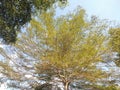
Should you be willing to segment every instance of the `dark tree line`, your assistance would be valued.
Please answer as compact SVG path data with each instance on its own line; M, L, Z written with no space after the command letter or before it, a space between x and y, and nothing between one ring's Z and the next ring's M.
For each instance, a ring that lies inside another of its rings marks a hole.
M31 20L31 16L34 12L35 13L36 10L39 10L41 13L41 11L45 11L53 5L54 3L59 1L60 2L66 3L64 2L67 0L0 0L0 36L6 44L7 43L15 43L17 35L16 31L20 29L21 25L22 26Z

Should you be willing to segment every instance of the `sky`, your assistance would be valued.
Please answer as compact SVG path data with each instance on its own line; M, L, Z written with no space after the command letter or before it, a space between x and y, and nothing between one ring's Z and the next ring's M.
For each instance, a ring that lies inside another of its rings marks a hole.
M86 10L87 15L90 16L94 15L97 16L102 19L108 19L112 21L116 21L116 22L120 23L120 11L119 13L120 7L120 0L69 0L69 2L67 6L68 7L66 7L62 10L61 11L58 7L59 11L58 9L57 12L58 16L62 14L62 15L72 11L76 9L78 5L82 7L82 8Z

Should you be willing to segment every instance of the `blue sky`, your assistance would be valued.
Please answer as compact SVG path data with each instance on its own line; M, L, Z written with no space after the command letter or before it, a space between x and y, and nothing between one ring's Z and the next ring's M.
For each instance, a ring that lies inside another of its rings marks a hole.
M120 11L119 13L120 7L120 0L69 0L69 3L67 7L64 8L66 9L61 10L57 10L57 13L58 15L65 14L68 12L70 12L74 10L78 5L85 9L87 14L89 15L87 16L95 15L99 17L100 18L104 19L108 19L114 21L120 22Z

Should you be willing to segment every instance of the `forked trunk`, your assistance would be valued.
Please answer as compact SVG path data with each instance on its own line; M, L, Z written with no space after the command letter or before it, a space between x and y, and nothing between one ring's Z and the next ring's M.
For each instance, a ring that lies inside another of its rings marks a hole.
M64 85L64 90L69 90L69 86L70 82L65 82Z

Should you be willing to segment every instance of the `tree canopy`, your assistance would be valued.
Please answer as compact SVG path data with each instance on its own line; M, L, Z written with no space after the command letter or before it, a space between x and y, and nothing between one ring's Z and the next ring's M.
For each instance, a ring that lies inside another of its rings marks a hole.
M38 88L43 86L38 82L43 79L51 88L51 82L62 82L65 90L68 90L70 85L78 81L82 81L94 85L100 81L101 84L103 78L106 76L106 73L100 69L97 65L98 63L103 61L105 55L112 49L112 52L117 52L120 57L120 30L120 28L111 28L108 35L105 33L108 28L104 20L100 20L94 16L88 19L86 16L85 9L79 8L74 12L70 14L64 15L66 16L55 17L55 10L50 8L54 3L59 2L66 2L66 0L50 0L52 1L46 0L15 0L11 1L7 0L2 0L0 3L0 38L3 38L4 42L8 43L12 43L16 41L17 33L23 25L24 26L27 22L31 22L24 28L26 29L23 33L19 33L19 37L14 47L13 52L15 50L14 54L16 54L15 58L13 58L1 48L1 55L5 57L3 61L0 61L0 67L2 75L10 80L17 80L13 83L17 82L21 83L22 82L27 82L29 85L29 87L22 87L18 85L18 87L26 89L30 89L34 88L38 84L40 84ZM103 89L108 89L115 88L114 86L106 87L107 88L99 87L95 87L91 86L96 89L100 88ZM120 62L120 58L114 62L119 66ZM40 13L38 16L38 14L34 17L31 16L36 13ZM32 78L27 77L28 74L30 74ZM109 40L110 40L109 45L112 47L107 46ZM17 87L17 84L13 86L13 87ZM108 82L107 80L103 83ZM108 38L109 34L110 36L109 39ZM12 52L9 53L13 54Z
M102 61L103 60L102 55L104 55L107 49L106 50L105 43L106 37L103 33L103 32L106 28L106 24L102 21L102 22L98 19L95 17L91 17L93 18L89 21L88 22L85 18L85 11L82 9L78 9L74 14L70 14L66 16L62 16L58 18L54 19L54 12L52 11L45 12L41 14L41 15L37 17L37 20L33 18L30 23L30 28L29 26L27 32L24 33L21 38L20 37L17 43L16 42L16 47L19 48L19 49L32 57L37 58L35 59L39 62L35 65L36 69L36 73L41 76L41 74L45 74L52 79L53 78L55 77L61 80L59 81L62 82L65 87L65 90L67 90L71 82L75 80L83 80L91 82L95 82L98 78L102 78L104 76L104 72L103 72L99 69L97 69L96 65L97 63ZM34 50L30 48L34 47Z
M31 16L34 12L35 13L36 10L39 10L40 12L45 11L53 5L54 3L60 1L58 2L64 3L67 1L65 0L1 0L0 3L0 37L7 43L14 43L16 41L16 37L17 37L16 31L20 29L21 25L22 26L31 20Z

